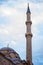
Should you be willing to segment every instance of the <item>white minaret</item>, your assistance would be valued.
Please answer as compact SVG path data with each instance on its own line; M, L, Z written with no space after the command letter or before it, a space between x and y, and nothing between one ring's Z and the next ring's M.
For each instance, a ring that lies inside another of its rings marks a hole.
M29 8L29 4L28 3L27 14L26 12L27 16L26 26L27 30L26 28L27 32L26 30L26 36L25 34L26 38L26 60L30 62L30 65L32 65L32 39L31 26L32 22L31 21L31 15L30 17L31 13ZM29 64L28 63L28 65L29 65Z

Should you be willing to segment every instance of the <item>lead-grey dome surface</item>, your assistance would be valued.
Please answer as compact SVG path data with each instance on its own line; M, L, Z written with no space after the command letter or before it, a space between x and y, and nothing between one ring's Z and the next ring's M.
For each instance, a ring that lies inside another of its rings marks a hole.
M7 50L14 51L12 48L6 47L4 47L0 49L1 50Z
M8 51L16 53L16 51L9 47L4 47L0 49L0 50L4 51Z

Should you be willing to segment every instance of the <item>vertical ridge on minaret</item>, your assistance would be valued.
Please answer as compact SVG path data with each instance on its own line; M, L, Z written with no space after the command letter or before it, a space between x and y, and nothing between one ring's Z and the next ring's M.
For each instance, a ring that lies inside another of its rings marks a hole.
M27 16L26 27L26 60L30 62L30 65L32 65L32 39L31 26L32 22L31 21L31 16L29 6L29 5L28 3L27 14L26 12ZM28 63L28 65L29 65L29 64Z

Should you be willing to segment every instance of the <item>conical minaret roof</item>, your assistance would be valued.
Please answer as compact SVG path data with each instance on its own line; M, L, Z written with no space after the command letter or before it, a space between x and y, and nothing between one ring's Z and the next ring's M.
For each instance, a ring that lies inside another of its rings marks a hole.
M29 8L29 4L28 2L27 13L31 13Z

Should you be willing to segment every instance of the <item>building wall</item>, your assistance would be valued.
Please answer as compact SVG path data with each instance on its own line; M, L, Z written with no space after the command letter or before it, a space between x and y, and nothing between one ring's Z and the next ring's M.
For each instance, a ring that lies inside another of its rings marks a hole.
M0 65L14 65L12 63L1 55L0 56Z

